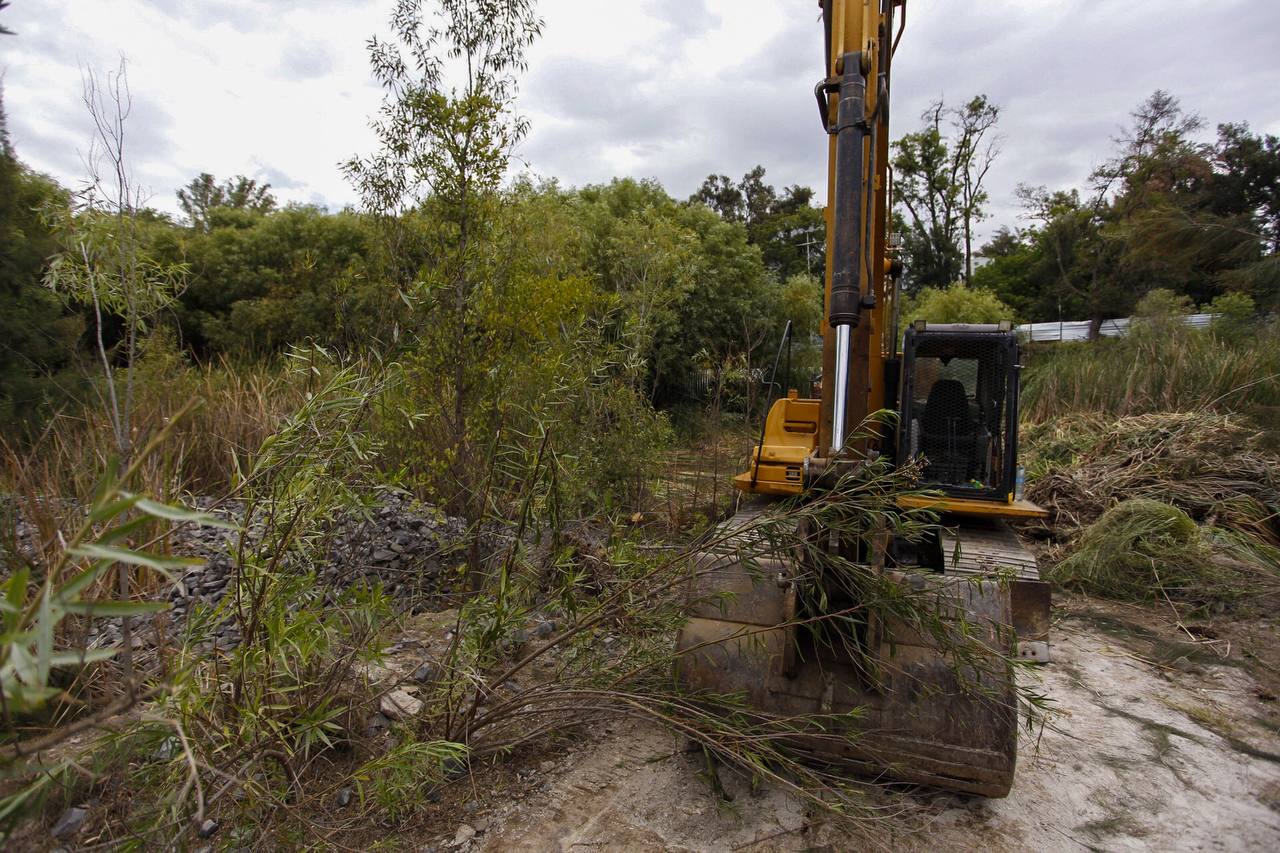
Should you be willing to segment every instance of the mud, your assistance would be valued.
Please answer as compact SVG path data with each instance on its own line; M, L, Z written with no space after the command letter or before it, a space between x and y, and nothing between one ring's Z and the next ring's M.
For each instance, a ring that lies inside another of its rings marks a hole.
M495 810L486 822L490 829L465 846L490 851L778 851L871 849L900 850L1280 850L1280 712L1273 694L1238 663L1242 651L1223 642L1182 642L1183 655L1167 653L1180 648L1176 633L1147 630L1095 609L1077 610L1054 628L1055 662L1039 670L1041 687L1055 707L1049 723L1024 735L1015 785L1007 800L986 800L926 791L876 791L868 800L884 815L858 831L837 826L785 793L726 772L720 775L731 802L712 792L700 755L686 753L663 731L632 724L601 727L549 767L549 784L532 797Z

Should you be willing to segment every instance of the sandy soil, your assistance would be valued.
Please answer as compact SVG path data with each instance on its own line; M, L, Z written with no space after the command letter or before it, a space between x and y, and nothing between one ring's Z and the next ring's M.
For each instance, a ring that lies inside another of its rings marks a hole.
M481 834L445 846L493 851L770 851L841 850L869 847L893 850L1280 850L1280 714L1271 684L1255 678L1239 664L1242 648L1227 640L1200 641L1117 610L1090 605L1075 607L1055 629L1055 663L1041 669L1043 690L1058 708L1048 725L1024 737L1013 793L1005 800L986 800L933 792L882 792L873 801L899 813L860 837L830 824L785 793L766 787L753 791L748 781L726 771L720 775L733 801L725 802L700 777L702 757L683 753L666 733L634 724L602 725L563 755L542 763L543 786L530 797L494 808L479 821ZM1275 624L1263 626L1261 635L1275 642Z

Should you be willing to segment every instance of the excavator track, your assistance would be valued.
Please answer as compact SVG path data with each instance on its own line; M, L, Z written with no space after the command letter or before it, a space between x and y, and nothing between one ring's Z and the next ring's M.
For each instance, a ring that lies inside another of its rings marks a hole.
M946 575L956 576L1003 578L1009 584L1011 621L1018 639L1017 654L1020 659L1038 663L1047 663L1051 659L1048 638L1050 627L1050 585L1042 581L1035 557L1022 543L1007 522L1000 520L961 519L953 526L942 527L940 535Z

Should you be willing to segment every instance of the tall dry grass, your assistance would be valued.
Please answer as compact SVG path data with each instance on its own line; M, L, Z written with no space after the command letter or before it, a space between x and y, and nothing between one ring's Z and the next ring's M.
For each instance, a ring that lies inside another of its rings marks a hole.
M1238 412L1252 415L1260 423L1280 423L1280 322L1258 323L1249 328L1197 330L1177 323L1155 322L1139 323L1127 337L1084 343L1053 344L1035 347L1027 354L1028 368L1023 381L1022 410L1024 420L1038 424L1073 413L1092 413L1121 417L1157 412Z
M151 495L168 496L183 492L211 495L224 493L248 458L277 427L304 402L314 381L298 379L303 374L318 382L319 373L292 374L274 365L157 365L144 363L138 370L130 440L134 447L143 446L194 400L195 406L173 429L161 452L146 461L140 474L141 483ZM0 436L0 492L35 489L49 501L88 495L108 460L118 454L105 408L91 397L77 406L68 406L54 414L32 441L24 443Z

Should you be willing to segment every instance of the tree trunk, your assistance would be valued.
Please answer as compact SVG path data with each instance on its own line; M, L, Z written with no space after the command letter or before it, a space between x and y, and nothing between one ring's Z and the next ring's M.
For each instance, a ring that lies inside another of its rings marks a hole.
M1103 322L1103 318L1100 316L1095 316L1090 318L1090 323L1088 331L1088 341L1096 341L1100 336L1100 328Z
M965 259L964 282L967 288L971 284L972 266L972 258L971 245L972 237L970 216L966 214L964 222L965 250Z

